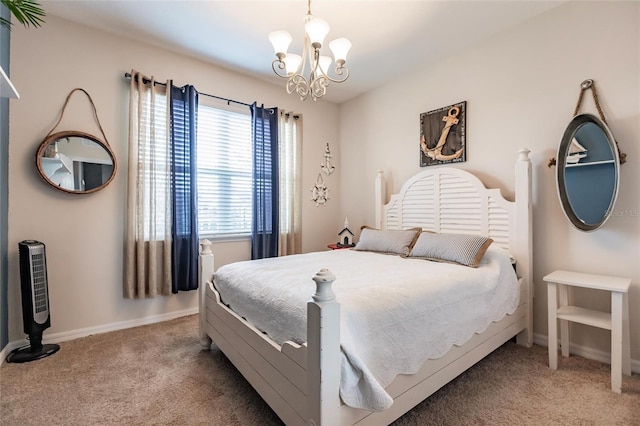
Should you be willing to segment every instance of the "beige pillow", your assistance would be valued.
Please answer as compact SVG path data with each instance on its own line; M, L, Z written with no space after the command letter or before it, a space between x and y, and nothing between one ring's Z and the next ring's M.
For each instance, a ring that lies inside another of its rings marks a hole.
M472 267L478 266L486 251L493 241L491 238L476 235L460 234L441 234L426 232L420 234L409 255L410 258L422 258L430 260L450 262Z
M413 228L405 230L380 230L364 226L361 230L360 238L354 249L362 251L370 251L389 254L393 254L407 256L413 244L421 231L421 228Z

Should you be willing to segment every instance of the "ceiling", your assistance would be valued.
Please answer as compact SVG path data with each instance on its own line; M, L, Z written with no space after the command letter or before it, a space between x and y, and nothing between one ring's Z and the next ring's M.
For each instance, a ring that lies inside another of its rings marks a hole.
M327 20L331 28L323 48L329 56L328 41L340 37L349 37L353 46L346 61L351 75L345 83L330 85L325 99L338 103L343 102L410 71L430 64L561 4L565 1L517 0L506 1L360 0L314 0L311 5L312 15ZM303 18L307 11L307 0L271 1L266 0L168 1L47 0L40 2L47 13L106 31L191 55L205 61L276 84L284 85L284 81L273 74L271 63L275 56L267 37L270 30L285 29L295 38L288 51L301 53L303 36Z

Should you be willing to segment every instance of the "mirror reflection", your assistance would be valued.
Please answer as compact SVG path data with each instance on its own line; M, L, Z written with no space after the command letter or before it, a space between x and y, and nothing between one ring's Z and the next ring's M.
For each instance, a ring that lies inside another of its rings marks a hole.
M44 179L53 186L66 192L77 193L88 193L97 191L108 184L113 178L115 174L115 158L108 146L94 136L80 132L59 132L46 138L41 145L36 156L38 170Z
M592 231L603 225L610 215L617 195L619 180L619 165L618 154L613 137L607 126L596 117L589 114L583 114L575 117L565 131L558 152L558 168L557 172L558 192L565 214L574 226L585 231Z

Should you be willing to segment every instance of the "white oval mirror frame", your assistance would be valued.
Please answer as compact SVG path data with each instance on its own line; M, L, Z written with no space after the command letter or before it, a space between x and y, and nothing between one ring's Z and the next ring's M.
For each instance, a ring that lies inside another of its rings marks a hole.
M578 229L584 231L593 231L601 227L609 218L618 194L620 161L616 143L607 125L600 119L590 114L582 114L574 117L566 129L558 149L556 181L558 194L563 211L568 220Z
M105 142L90 134L78 131L64 131L48 135L39 146L35 156L37 169L41 177L52 186L64 192L75 194L86 194L95 192L107 186L115 177L117 166L115 157L109 146Z

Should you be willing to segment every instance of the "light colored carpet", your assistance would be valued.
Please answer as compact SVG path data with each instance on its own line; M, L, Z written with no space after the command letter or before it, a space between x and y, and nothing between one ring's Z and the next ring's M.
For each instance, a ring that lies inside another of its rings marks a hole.
M24 425L47 424L74 425L111 424L126 425L204 424L213 425L277 425L282 423L219 350L214 346L211 352L201 351L197 337L197 316L190 316L162 323L92 336L63 343L59 352L47 358L24 364L4 364L0 370L0 425ZM608 365L576 357L560 358L558 371L548 370L546 348L535 346L529 349L508 343L396 421L396 425L640 425L640 376L624 377L622 395L610 391L610 370Z

